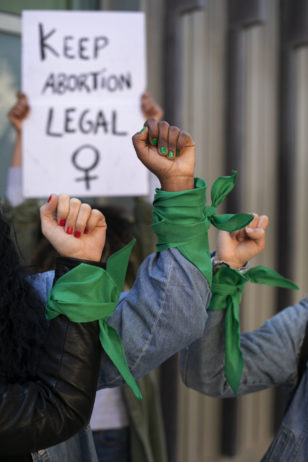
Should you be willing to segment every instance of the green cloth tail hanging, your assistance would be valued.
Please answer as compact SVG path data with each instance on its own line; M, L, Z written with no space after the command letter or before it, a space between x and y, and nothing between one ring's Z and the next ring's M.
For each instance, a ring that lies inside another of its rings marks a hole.
M167 249L176 247L182 254L187 259L199 269L211 286L212 276L212 267L211 263L208 239L208 229L212 223L216 228L232 232L248 225L253 220L253 215L249 214L229 214L217 215L216 211L217 207L234 187L236 179L237 172L233 171L233 176L218 177L212 186L211 195L212 206L206 206L206 184L203 179L195 178L195 189L177 192L168 192L157 189L154 201L153 220L153 229L158 238L157 247L157 251L162 251Z
M137 398L142 399L141 393L129 369L121 339L117 331L110 326L106 320L112 315L117 304L122 289L124 284L126 272L130 254L135 241L134 239L127 246L110 256L107 262L106 270L96 266L82 263L58 279L56 283L49 293L46 308L46 315L48 319L52 319L61 314L65 315L73 322L84 322L99 321L100 333L99 337L102 347L119 371L126 382L131 388Z
M212 296L208 310L226 310L225 321L225 376L234 393L237 394L238 388L240 383L243 367L243 360L240 348L240 332L239 307L245 283L248 281L255 283L291 289L299 289L292 281L285 278L275 271L271 269L261 266L256 266L243 273L231 268L221 268L217 270L213 277L212 292Z

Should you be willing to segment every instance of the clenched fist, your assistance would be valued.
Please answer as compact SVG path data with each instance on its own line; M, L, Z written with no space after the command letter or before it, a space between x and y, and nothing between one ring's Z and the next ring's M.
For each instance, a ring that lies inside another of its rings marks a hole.
M195 147L195 143L187 132L181 130L174 126L170 126L166 121L158 122L154 119L150 119L145 122L144 128L133 136L133 143L138 157L145 166L153 173L157 176L161 184L162 189L166 191L180 191L194 188Z

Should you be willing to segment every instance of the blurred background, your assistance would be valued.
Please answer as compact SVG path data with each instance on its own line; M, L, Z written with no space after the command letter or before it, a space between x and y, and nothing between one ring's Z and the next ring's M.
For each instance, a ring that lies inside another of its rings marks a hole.
M205 178L209 186L217 176L230 173L235 167L239 172L237 185L224 207L227 212L240 211L266 213L270 218L266 251L254 263L269 266L295 281L301 288L300 294L261 286L246 288L241 310L241 330L252 330L259 327L269 317L284 307L307 295L308 215L307 211L308 185L306 178L308 171L308 2L304 0L44 0L0 0L0 196L5 194L7 177L15 136L7 118L7 113L15 101L15 94L21 84L21 16L21 9L84 10L133 10L145 12L147 25L147 55L148 89L165 111L165 120L188 130L193 136L197 145L197 175ZM283 412L284 390L267 391L238 399L220 400L205 397L182 386L177 371L177 358L173 358L161 367L161 396L170 462L258 462L269 444ZM215 235L211 234L211 247L215 248Z

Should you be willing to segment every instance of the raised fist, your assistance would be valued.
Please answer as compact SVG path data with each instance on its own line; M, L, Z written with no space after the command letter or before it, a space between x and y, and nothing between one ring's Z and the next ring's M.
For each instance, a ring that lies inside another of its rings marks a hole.
M145 166L153 173L157 176L160 181L162 189L166 191L179 191L194 188L195 147L195 143L187 132L181 130L174 126L170 126L166 121L158 122L153 118L146 121L143 129L133 136L133 143L138 157Z

